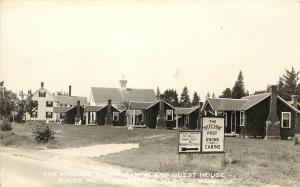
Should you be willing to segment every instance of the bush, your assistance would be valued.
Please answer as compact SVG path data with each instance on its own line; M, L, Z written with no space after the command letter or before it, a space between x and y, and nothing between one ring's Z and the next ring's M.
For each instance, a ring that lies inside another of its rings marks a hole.
M39 124L37 124L33 127L32 132L32 138L38 142L39 143L47 143L49 141L54 139L55 132L47 125L43 123Z
M1 131L11 131L12 129L11 122L9 120L5 119L0 121Z

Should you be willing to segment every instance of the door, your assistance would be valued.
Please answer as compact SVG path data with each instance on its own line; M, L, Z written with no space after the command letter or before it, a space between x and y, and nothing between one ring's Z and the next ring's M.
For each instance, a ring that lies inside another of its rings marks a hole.
M231 133L236 133L236 111L232 111L231 116Z

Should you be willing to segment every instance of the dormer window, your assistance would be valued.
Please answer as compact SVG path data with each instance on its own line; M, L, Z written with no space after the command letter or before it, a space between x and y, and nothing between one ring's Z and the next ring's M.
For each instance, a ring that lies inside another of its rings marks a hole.
M39 93L39 97L46 97L46 92L40 91Z

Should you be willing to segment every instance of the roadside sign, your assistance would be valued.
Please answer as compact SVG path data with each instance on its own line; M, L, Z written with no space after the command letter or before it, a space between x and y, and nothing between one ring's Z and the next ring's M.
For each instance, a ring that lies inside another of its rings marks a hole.
M200 153L201 151L201 131L179 131L179 137L178 148L178 152L179 154L192 153Z
M225 137L224 130L224 118L222 117L203 117L202 122L202 152L205 153L223 153L224 151L224 135Z

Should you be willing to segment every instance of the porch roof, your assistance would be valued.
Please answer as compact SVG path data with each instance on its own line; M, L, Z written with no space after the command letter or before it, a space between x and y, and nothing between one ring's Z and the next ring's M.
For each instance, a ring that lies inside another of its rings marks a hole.
M126 110L126 114L124 115L128 116L131 115L132 117L133 114L137 116L142 114L142 110Z

